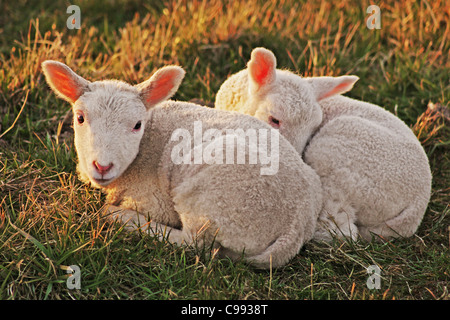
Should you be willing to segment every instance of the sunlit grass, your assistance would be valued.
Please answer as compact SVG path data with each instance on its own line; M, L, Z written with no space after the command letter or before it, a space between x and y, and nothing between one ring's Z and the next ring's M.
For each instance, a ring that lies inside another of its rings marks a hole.
M314 299L448 299L450 255L449 216L450 188L449 130L450 66L450 6L444 1L381 2L381 30L369 30L366 26L368 1L246 1L244 6L237 1L170 1L166 3L142 3L136 0L73 2L81 7L82 25L80 30L67 30L66 2L44 1L34 8L18 0L15 7L6 3L0 15L9 21L0 31L0 253L0 299L7 299ZM76 159L71 128L66 116L70 106L50 93L39 65L47 58L62 61L91 81L115 77L135 84L148 78L155 69L168 64L182 65L188 73L175 98L181 100L200 99L211 103L221 83L231 74L245 67L252 49L263 45L274 51L280 68L288 68L304 76L355 74L361 78L349 95L378 104L395 113L414 130L429 156L434 178L432 200L424 220L415 237L385 243L373 243L337 241L331 244L309 243L287 266L271 271L255 271L242 262L235 263L206 254L179 248L139 234L130 234L101 214L105 198L99 191L81 183L76 176ZM79 265L82 271L82 290L67 290L65 268L72 264ZM382 268L381 290L368 290L366 268L374 263Z

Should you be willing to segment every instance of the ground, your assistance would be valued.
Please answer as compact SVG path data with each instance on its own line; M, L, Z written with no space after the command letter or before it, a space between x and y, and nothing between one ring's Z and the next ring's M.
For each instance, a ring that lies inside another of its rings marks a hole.
M449 104L450 96L450 5L444 1L380 1L381 29L369 29L366 23L371 14L366 12L369 1L247 1L244 6L237 1L138 1L134 0L72 1L80 7L81 29L68 29L65 22L73 13L66 13L69 2L44 0L34 5L22 0L0 4L0 299L449 299L450 261L450 214ZM100 192L80 182L76 175L76 155L69 121L63 120L71 106L55 97L46 84L39 64L48 58L64 62L89 80L116 78L136 84L146 79L160 66L177 63L185 68L187 75L175 98L181 100L201 99L211 104L221 83L231 74L244 68L253 48L263 46L273 50L278 59L278 67L292 70L304 76L356 74L361 79L348 95L377 104L396 114L414 130L429 156L433 177L432 197L423 222L416 235L410 238L373 243L336 240L331 243L308 243L290 263L281 268L265 271L254 270L242 261L234 263L203 251L185 250L157 240L147 235L126 233L120 224L109 223L101 214L105 198ZM76 264L80 269L81 289L69 289L67 285L67 267ZM381 269L378 289L369 289L367 268L375 264Z

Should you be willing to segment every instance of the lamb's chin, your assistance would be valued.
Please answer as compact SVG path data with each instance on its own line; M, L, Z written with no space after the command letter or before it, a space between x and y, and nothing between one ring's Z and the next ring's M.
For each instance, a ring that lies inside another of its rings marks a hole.
M96 179L92 178L91 181L92 182L96 185L100 186L101 187L105 187L109 185L114 179Z
M108 186L118 177L114 176L106 178L100 177L94 177L90 176L89 179L89 180L95 187L103 188Z

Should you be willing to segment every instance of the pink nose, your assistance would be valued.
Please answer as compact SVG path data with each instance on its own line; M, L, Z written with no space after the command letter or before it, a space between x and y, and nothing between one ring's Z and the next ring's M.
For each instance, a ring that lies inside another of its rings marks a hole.
M93 161L93 164L97 172L101 174L102 175L104 175L110 171L110 170L113 166L113 164L111 162L109 165L105 166L100 165L97 161Z

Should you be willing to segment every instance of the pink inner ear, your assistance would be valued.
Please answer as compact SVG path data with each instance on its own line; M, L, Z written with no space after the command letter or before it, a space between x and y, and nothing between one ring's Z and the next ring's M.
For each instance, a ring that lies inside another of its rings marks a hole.
M261 59L258 64L258 69L257 67L254 71L254 77L255 81L261 84L262 84L267 77L268 74L271 66L269 65L271 64L266 61L267 60Z
M256 54L249 64L249 68L253 79L259 86L266 84L269 80L271 73L275 68L273 61L270 57L266 57L262 54Z
M155 104L166 98L174 87L174 83L173 79L177 76L177 71L167 71L162 75L161 75L151 87L147 94L145 94L145 101L150 104Z
M353 82L349 81L344 81L335 87L331 90L327 92L320 96L318 100L321 100L339 93L343 92L348 91L347 88L352 85Z
M65 96L72 102L74 102L81 96L82 92L80 85L74 78L73 80L73 75L69 74L67 70L60 66L56 65L47 65L46 69L48 73L51 83L60 94Z

